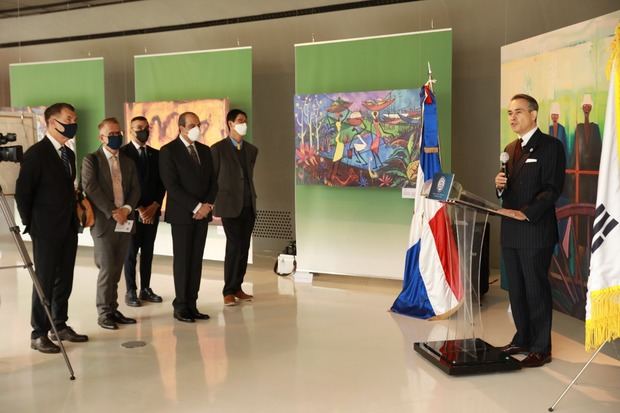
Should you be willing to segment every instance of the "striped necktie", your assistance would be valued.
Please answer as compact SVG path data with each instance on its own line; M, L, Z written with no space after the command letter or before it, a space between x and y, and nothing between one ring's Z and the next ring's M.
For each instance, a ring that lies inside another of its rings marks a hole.
M62 145L60 149L61 157L61 159L64 165L64 167L66 171L69 176L72 176L72 171L71 164L68 152L68 148L66 146Z
M189 149L190 155L197 166L201 165L200 164L200 162L196 149L193 144L191 145L189 145Z

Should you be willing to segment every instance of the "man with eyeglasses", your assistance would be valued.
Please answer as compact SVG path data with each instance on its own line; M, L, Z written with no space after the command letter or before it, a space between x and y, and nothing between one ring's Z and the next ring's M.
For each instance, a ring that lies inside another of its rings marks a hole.
M511 342L499 349L509 354L528 354L521 362L522 367L539 367L551 361L552 297L548 274L554 247L558 240L558 232L555 211L555 203L562 192L565 173L565 157L562 143L557 139L543 133L537 128L538 102L527 94L516 94L510 101L508 112L509 127L519 136L504 149L511 156L506 166L506 173L500 171L495 178L496 194L502 199L501 248L506 270L512 315L517 330Z

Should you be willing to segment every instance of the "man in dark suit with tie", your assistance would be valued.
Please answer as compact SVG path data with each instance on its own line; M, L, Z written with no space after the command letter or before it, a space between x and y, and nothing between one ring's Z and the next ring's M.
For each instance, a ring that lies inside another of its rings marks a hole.
M253 172L259 150L253 145L243 139L247 131L247 115L239 109L232 109L227 115L227 124L229 131L229 137L218 142L211 147L214 161L214 167L219 189L215 205L215 215L221 217L227 239L224 272L225 284L223 290L224 302L226 306L236 305L237 301L250 301L254 297L242 291L242 285L247 268L248 254L256 213L256 193L253 181Z
M212 210L217 192L217 187L210 148L198 141L201 135L199 118L194 112L184 112L178 118L179 136L161 148L160 155L160 174L167 192L167 202L164 215L165 221L171 224L173 243L173 272L175 287L174 316L178 321L191 322L209 319L208 315L199 312L196 305L202 272L202 261L209 223L212 219Z
M74 183L76 172L74 152L66 146L67 142L75 137L77 130L77 117L74 107L66 103L57 103L48 107L43 114L47 127L46 136L27 150L22 161L16 185L15 197L18 210L25 228L25 232L30 234L33 246L34 267L44 295L50 304L52 318L61 340L76 342L88 342L88 336L78 334L66 324L68 317L68 302L72 289L77 244L78 222L76 211L76 197ZM61 349L49 339L48 334L52 327L35 290L33 288L31 316L31 348L44 353L58 353ZM57 337L52 332L52 339L58 341Z
M128 228L121 227L132 224L127 220L132 218L132 213L140 198L140 186L135 164L131 159L119 151L123 140L119 122L114 118L106 118L99 125L99 138L102 144L99 149L84 158L81 173L84 192L93 205L95 214L95 224L90 230L94 243L94 253L95 263L99 271L97 286L96 303L98 314L98 324L105 329L118 329L118 324L135 324L136 320L124 316L118 309L118 285L131 238L131 233L135 232L135 224Z
M135 219L136 231L132 236L124 267L124 272L127 289L125 301L127 305L137 307L141 306L141 300L157 303L162 302L162 298L150 289L150 284L154 245L156 237L162 203L165 192L159 173L159 151L147 145L149 134L149 125L147 119L141 115L131 120L129 134L131 141L119 150L135 162L140 183L141 196L137 206ZM140 293L138 298L136 279L136 269L137 255L140 250Z
M521 362L523 367L539 367L551 361L552 300L548 272L555 244L559 241L555 209L555 203L562 192L565 173L565 158L563 145L560 141L542 133L537 126L538 103L530 95L518 94L511 99L508 114L511 129L520 137L508 145L505 150L510 156L505 173L501 172L495 177L496 190L502 201L501 247L508 280L509 295L512 313L517 331L511 342L500 349L509 354L527 353L527 357Z

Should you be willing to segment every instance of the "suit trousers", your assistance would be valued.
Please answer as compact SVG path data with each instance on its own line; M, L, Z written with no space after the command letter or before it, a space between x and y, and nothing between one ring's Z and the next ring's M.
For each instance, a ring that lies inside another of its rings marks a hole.
M140 253L140 288L143 289L150 287L150 283L152 267L154 245L156 237L159 219L155 218L154 224L145 224L135 219L136 231L132 236L124 266L124 274L126 283L127 291L133 290L137 290L136 277L136 268L138 252Z
M100 237L93 237L94 243L94 249L95 263L99 271L97 282L96 304L98 313L100 317L118 310L118 286L131 238L131 234L116 232L111 228Z
M55 326L59 329L65 328L68 317L68 302L72 289L77 246L77 232L70 231L63 237L59 239L44 239L36 236L32 236L34 266L43 294L49 303L52 316ZM45 335L52 328L36 291L33 286L31 316L31 323L33 330L31 334L32 340Z
M223 290L223 295L233 295L242 289L241 288L247 268L248 255L252 233L255 221L255 214L252 207L244 207L240 215L234 218L222 218L223 225L227 240L226 245L224 272L224 276L225 282Z
M508 280L509 296L512 314L517 331L512 341L515 345L528 348L532 352L537 352L547 354L551 353L552 300L550 283L548 277L548 273L554 247L534 248L507 248L503 247L502 253Z
M208 230L208 221L205 219L197 220L191 224L171 224L171 229L173 241L173 274L175 289L175 298L172 303L175 311L193 311L197 310L196 305L201 279L203 256Z

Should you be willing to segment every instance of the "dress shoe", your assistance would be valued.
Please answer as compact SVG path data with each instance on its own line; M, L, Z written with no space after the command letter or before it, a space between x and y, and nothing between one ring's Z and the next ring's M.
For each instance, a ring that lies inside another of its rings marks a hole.
M51 354L60 352L60 348L55 344L46 336L42 336L35 339L31 339L31 348L38 351L42 353Z
M196 321L193 317L189 312L185 311L174 311L173 315L176 320L183 322L192 323Z
M154 293L152 289L150 288L145 288L140 291L140 296L138 297L142 300L154 303L160 303L163 301L162 297Z
M251 295L247 294L241 290L239 290L235 295L236 298L242 301L251 301L254 297Z
M114 330L118 329L118 326L114 319L108 314L105 315L101 316L100 316L98 320L98 323L102 328L107 329Z
M510 343L506 345L498 348L498 350L499 350L509 355L522 354L526 354L529 352L528 348L515 345L515 344Z
M550 354L532 352L527 355L527 357L520 362L521 367L525 368L532 367L538 367L542 366L547 363L550 363L552 359L551 354Z
M58 335L60 340L72 342L88 342L88 336L79 334L74 331L71 327L67 326L64 329L58 330ZM58 339L52 330L50 337L53 341L58 341Z
M128 290L125 296L125 304L131 307L140 307L141 305L140 298L139 300L135 290Z
M116 310L114 312L110 314L110 318L113 320L118 324L135 324L136 320L132 318L125 317L120 311Z
M191 317L195 319L196 320L206 320L210 319L210 316L206 314L202 313L201 314L198 310L195 310L191 311Z
M235 295L229 294L231 295L225 295L224 298L224 305L227 306L233 306L237 305Z

